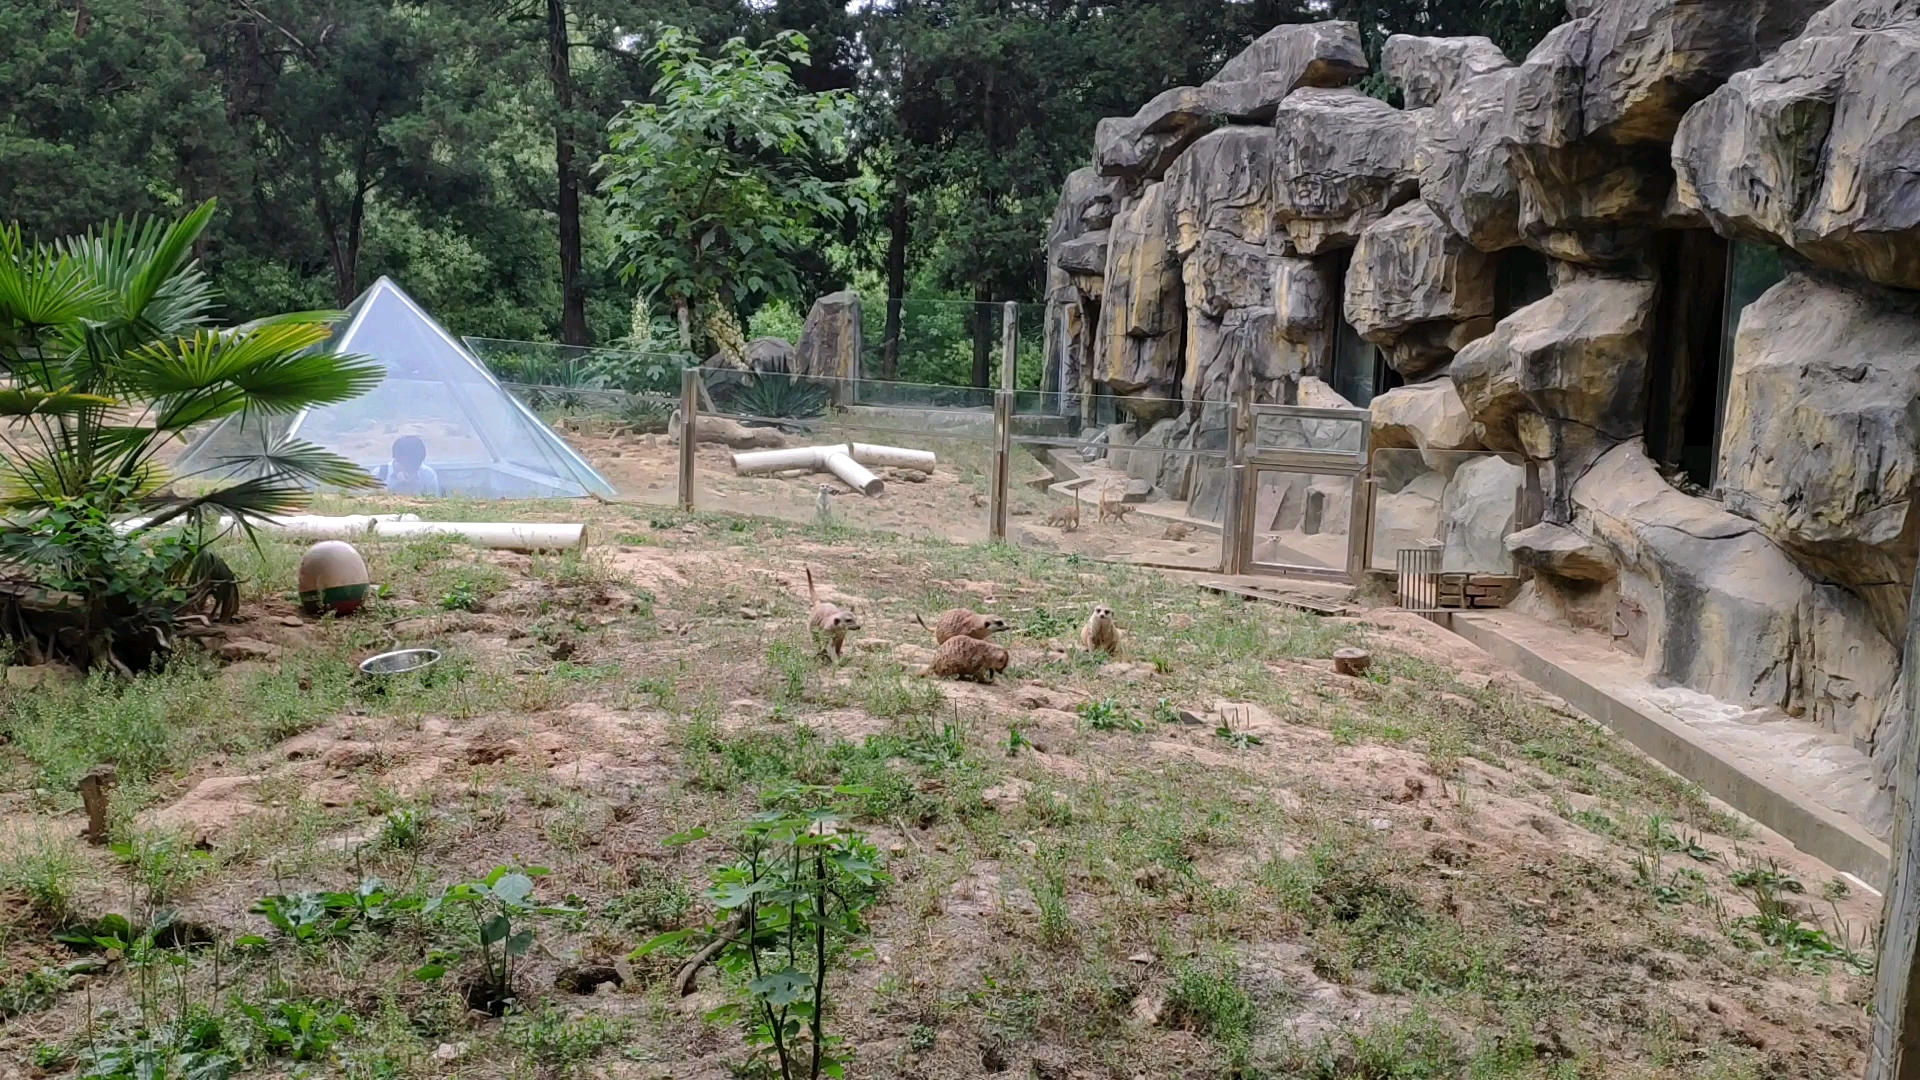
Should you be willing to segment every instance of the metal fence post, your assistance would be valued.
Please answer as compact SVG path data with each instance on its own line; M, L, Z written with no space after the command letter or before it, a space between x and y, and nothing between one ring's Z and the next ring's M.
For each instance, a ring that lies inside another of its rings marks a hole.
M1247 464L1252 419L1250 404L1252 396L1250 379L1243 369L1237 368L1230 383L1229 397L1226 404L1228 433L1227 485L1223 509L1222 528L1221 573L1233 575L1245 574L1250 556L1250 520L1253 510L1250 500L1251 471Z
M1017 303L1008 300L1003 306L1003 349L1000 386L994 396L994 424L995 442L990 499L990 539L998 541L1006 540L1010 502L1010 463L1012 451L1012 423L1014 411L1017 368Z
M690 512L695 508L695 472L699 400L702 384L698 366L683 367L680 409L681 420L677 488L679 503L682 510Z

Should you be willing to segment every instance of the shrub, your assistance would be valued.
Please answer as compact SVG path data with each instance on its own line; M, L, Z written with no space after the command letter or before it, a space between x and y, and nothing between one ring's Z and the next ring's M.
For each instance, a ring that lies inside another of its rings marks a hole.
M373 480L348 460L291 437L264 434L257 449L220 462L221 477L174 477L156 460L159 449L194 427L238 413L269 417L349 399L375 386L384 373L371 361L315 350L330 334L326 321L306 315L264 320L224 333L206 325L216 297L191 258L192 247L211 220L215 205L209 201L172 224L136 218L51 244L27 244L17 224L0 230L0 376L0 415L12 428L0 466L0 560L11 574L46 592L7 596L0 626L31 629L31 652L45 650L83 666L108 665L127 672L147 667L171 650L178 616L195 607L229 615L239 600L232 573L208 551L221 516L248 523L305 506L310 485L369 486Z

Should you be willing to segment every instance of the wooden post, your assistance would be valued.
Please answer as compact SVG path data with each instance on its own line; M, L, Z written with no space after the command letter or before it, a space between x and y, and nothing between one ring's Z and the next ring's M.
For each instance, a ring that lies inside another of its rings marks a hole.
M1017 303L1008 300L1003 307L1003 349L1000 386L994 397L995 443L990 501L990 538L1000 541L1006 540L1009 513L1010 493L1010 461L1013 449L1011 428L1014 413L1017 366Z
M677 492L681 509L690 512L695 509L695 471L700 393L702 389L701 371L696 365L683 368L681 403L681 438L679 450Z
M1916 801L1920 795L1920 733L1914 730L1920 697L1914 664L1920 663L1920 588L1916 588L1910 602L1903 661L1907 688L1900 706L1907 728L1894 771L1894 820L1891 838L1890 880L1884 897L1867 1080L1920 1080L1920 954L1915 945L1920 936L1920 814L1916 814Z
M113 765L95 765L77 784L89 820L83 834L88 843L96 846L105 844L109 837L109 790L117 784L117 770Z

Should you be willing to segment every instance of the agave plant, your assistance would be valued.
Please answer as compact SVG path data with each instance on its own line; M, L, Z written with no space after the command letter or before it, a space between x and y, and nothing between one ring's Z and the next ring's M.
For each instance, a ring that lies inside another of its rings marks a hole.
M791 375L751 373L724 393L723 403L726 410L751 419L770 420L803 420L819 417L827 411L830 395L824 386Z
M242 459L221 462L245 480L171 476L161 458L191 428L239 412L272 415L350 399L375 386L383 374L377 363L314 349L329 336L328 313L288 315L222 331L209 323L216 296L190 252L215 211L210 201L175 222L134 218L55 243L28 244L17 225L0 229L0 528L0 633L16 638L27 651L124 669L146 665L171 648L170 633L178 616L230 587L231 575L206 551L221 517L249 530L264 517L302 509L314 483L355 489L373 483L354 463L304 441L280 438Z

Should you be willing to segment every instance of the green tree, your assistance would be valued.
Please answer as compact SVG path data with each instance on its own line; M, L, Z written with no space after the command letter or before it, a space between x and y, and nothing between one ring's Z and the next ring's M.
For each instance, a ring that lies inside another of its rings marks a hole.
M193 427L244 411L268 417L349 399L376 385L383 371L371 361L317 352L330 330L316 315L290 316L221 332L207 322L214 295L190 253L215 213L210 201L173 223L135 219L55 243L29 244L16 224L0 231L0 369L9 387L0 392L0 446L0 570L43 586L81 599L30 610L10 591L0 628L10 634L44 619L36 636L85 665L144 666L166 648L173 619L207 582L205 519L224 514L243 523L304 507L310 484L360 487L373 483L355 464L304 441L280 437L225 462L240 478L193 478L199 491L178 491L158 454Z
M776 296L801 300L796 260L844 219L862 212L870 200L869 184L863 178L831 179L831 169L848 156L852 100L843 92L807 93L795 84L791 65L807 61L805 37L788 30L758 48L736 37L707 58L693 39L672 27L662 31L652 51L661 73L650 100L625 109L609 126L610 149L600 164L615 244L625 278L668 299L679 314L683 347L691 348L695 322L717 350L738 359L745 350L739 315Z

